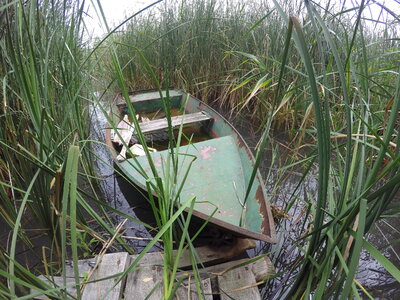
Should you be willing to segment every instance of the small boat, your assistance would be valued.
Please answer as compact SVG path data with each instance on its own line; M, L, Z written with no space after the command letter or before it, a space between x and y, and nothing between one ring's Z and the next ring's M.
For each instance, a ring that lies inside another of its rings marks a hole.
M167 92L161 91L149 90L130 93L130 100L148 147L152 151L151 156L159 174L163 174L165 166L164 160L168 152L168 121L165 114L163 102L168 95L171 115L170 121L176 135L180 128L184 128L182 142L179 148L179 153L184 153L179 161L179 168L190 168L183 188L180 194L181 203L195 195L195 201L193 215L203 220L207 220L218 228L238 237L246 237L271 243L276 242L274 223L262 178L258 170L250 189L249 184L253 170L254 158L244 139L230 123L216 111L196 98L180 90L174 89ZM134 127L127 118L128 108L125 101L121 95L117 95L110 115L115 126L106 129L106 142L110 149L112 156L119 169L138 187L146 191L146 182L133 161L132 155L147 174L152 177L148 160L136 138ZM197 159L185 159L186 156ZM120 130L118 135L114 130Z

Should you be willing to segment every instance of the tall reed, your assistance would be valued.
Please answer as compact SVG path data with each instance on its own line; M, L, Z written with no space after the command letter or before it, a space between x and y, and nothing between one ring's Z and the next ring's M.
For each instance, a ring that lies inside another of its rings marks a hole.
M121 44L117 51L123 70L123 74L130 84L129 88L133 90L152 87L151 78L146 74L146 69L134 48L140 49L161 79L167 69L170 85L185 89L204 101L220 105L233 112L243 111L249 115L255 123L262 124L266 111L271 111L280 69L281 52L284 46L286 27L280 19L275 6L267 1L247 1L247 3L198 0L200 1L166 1L156 9L131 20L126 31L118 33L117 42ZM312 105L307 101L308 95L305 87L304 74L300 70L300 55L292 51L287 63L287 68L297 71L287 73L283 81L286 94L274 116L274 128L278 130L282 128L296 130L301 124L303 129L308 125L315 125L315 119L311 118ZM340 12L341 6L329 2L329 7L320 16L344 43L358 45L362 43L369 45L366 49L368 56L373 58L371 74L379 73L381 53L392 52L391 43L382 41L395 37L395 32L388 27L383 32L384 36L380 36L369 27L364 29L364 38L359 35L351 36L353 10ZM297 15L303 20L306 43L316 60L315 66L319 70L329 69L334 62L325 54L321 53L321 47L326 50L327 44L316 39L311 21L301 0L282 4L286 14ZM337 113L337 126L344 126L343 119L345 112L342 99L337 76L333 73L329 80L334 83L332 97L335 101L334 109ZM337 47L338 55L342 58L347 56L348 47ZM387 73L382 73L378 80L381 84L392 77ZM392 61L399 57L397 52L387 57ZM332 18L328 11L336 11ZM383 108L380 103L373 103L378 107Z
M354 28L346 37L349 43L344 50L340 39L332 34L330 21L334 22L338 15L323 19L323 13L329 15L329 11L319 9L313 4L306 1L307 17L310 22L302 26L297 18L288 16L275 0L276 7L288 26L288 35L292 37L296 50L300 54L306 89L313 104L315 123L316 154L309 155L307 173L315 167L318 175L318 188L315 201L309 200L303 224L309 223L309 228L302 227L301 236L296 242L301 257L286 276L294 275L286 284L290 287L280 291L279 297L327 299L331 297L343 299L352 298L359 298L362 292L371 297L368 293L355 279L362 250L368 251L395 279L399 280L400 271L377 251L366 239L366 235L375 223L392 208L392 201L400 188L398 162L399 158L398 117L400 106L400 80L398 66L392 65L394 80L390 82L383 76L381 80L386 80L385 86L379 85L384 93L377 93L377 83L374 78L373 67L368 64L370 59L365 38L366 31L362 18L366 4L364 0L355 10ZM319 52L312 54L305 38L305 26L310 26L314 32L308 32L315 37ZM317 62L320 57L326 57L329 62L323 69ZM343 99L343 111L336 111L339 94ZM291 203L302 194L296 191L287 203ZM344 123L337 126L336 120L341 115L345 116ZM389 48L385 55L397 55ZM302 186L305 175L298 184ZM282 59L282 65L286 66L286 61ZM327 56L327 50L333 55Z
M276 298L338 298L357 297L366 291L354 280L361 251L365 249L399 281L400 271L366 240L365 236L374 224L387 213L398 215L398 205L391 202L399 187L399 157L398 118L400 98L398 29L385 19L377 20L379 31L366 25L364 12L369 4L363 0L360 6L347 10L330 2L321 6L309 1L284 4L264 2L223 4L214 1L166 2L155 11L133 17L126 32L110 31L109 36L89 51L82 43L82 20L85 2L63 0L45 1L16 1L0 5L0 47L2 52L0 66L2 101L0 117L0 214L13 232L11 243L0 253L0 295L13 299L25 287L58 299L68 298L64 286L55 287L43 282L15 260L17 242L30 243L23 220L26 214L33 215L47 231L58 257L64 264L69 246L75 266L78 258L78 228L104 239L87 225L81 214L86 213L98 223L103 231L114 234L113 222L107 214L107 205L77 185L78 180L92 185L91 154L88 141L87 108L90 102L102 105L93 95L89 77L98 65L102 78L108 78L107 88L116 83L126 98L128 89L177 86L195 94L201 99L228 107L230 111L249 115L260 128L266 126L257 161L260 162L263 148L272 128L293 130L295 150L301 148L305 137L312 151L306 153L304 173L287 205L287 211L299 198L305 206L300 238L292 243L302 255L284 270L288 288L275 291ZM165 163L170 165L171 174L159 174L155 171L148 180L148 197L156 214L158 233L124 274L115 275L116 281L135 268L140 259L161 237L164 242L164 289L167 297L172 297L182 278L177 279L177 262L184 248L194 248L187 233L191 210L185 219L182 214L186 204L191 207L196 199L187 199L183 206L175 207L183 181L176 184L176 164L180 157L178 141L170 145L171 154ZM316 169L318 174L318 193L315 200L306 198L298 192L308 174ZM172 254L175 228L184 232L178 242L178 258ZM123 240L118 238L119 243L128 251L132 251ZM381 4L383 11L393 15L390 9ZM157 204L153 198L153 192L160 196ZM288 15L299 15L301 21ZM76 275L76 288L81 283ZM398 22L399 17L394 15L393 22ZM281 172L292 167L287 164ZM165 101L168 114L168 96Z
M172 299L186 276L177 277L180 258L184 250L188 249L191 256L194 276L198 295L204 297L200 284L197 268L197 255L193 245L194 237L189 236L189 227L195 202L195 197L187 199L181 199L180 192L185 184L186 177L190 171L190 167L195 158L180 152L183 124L180 128L177 138L174 137L171 121L171 116L168 83L168 74L166 74L166 96L162 93L160 80L146 58L140 50L136 49L140 60L144 65L146 72L159 93L169 126L168 131L169 141L167 154L162 159L162 171L157 169L145 140L144 134L140 131L140 126L136 117L136 112L131 102L128 91L128 81L123 75L123 70L116 46L116 37L111 37L110 52L114 77L128 108L129 116L136 130L136 135L143 148L151 170L149 174L145 172L135 157L127 161L134 168L139 171L146 180L147 193L146 198L151 206L156 222L158 233L137 258L133 261L124 274L133 270L142 257L160 237L162 239L163 249L163 265L162 294L163 299ZM108 120L109 125L118 133L117 127L118 125L112 117L108 116L107 112L99 101L100 107ZM188 169L179 168L180 161L185 159L190 161ZM106 19L102 13L104 23L109 31L109 36L112 32L108 27ZM204 224L195 235L197 235L205 225ZM182 214L187 209L187 215Z
M354 280L362 247L378 253L363 239L371 227L385 212L398 189L397 181L398 79L398 46L396 42L396 26L382 16L391 15L390 9L381 4L381 20L367 21L367 2L363 1L360 6L346 9L346 2L318 4L309 1L283 5L275 0L274 4L252 2L246 6L236 3L227 5L209 1L177 2L171 1L156 12L134 20L126 32L120 34L118 55L124 68L124 74L132 83L132 88L148 87L150 81L140 60L136 59L132 49L139 48L160 77L167 71L170 84L185 88L204 100L227 106L232 111L250 115L257 125L266 126L267 134L272 123L277 131L291 129L295 148L301 148L305 136L315 150L306 159L305 173L318 169L318 189L316 201L310 203L304 219L311 218L310 229L297 244L305 257L292 267L291 288L282 292L281 296L304 298L312 295L318 299L332 296L351 297L359 294ZM397 279L398 269L376 256ZM293 42L285 47L285 37L290 36ZM291 54L282 58L283 48ZM301 20L287 17L296 14ZM398 22L398 16L392 16L393 22Z
M88 108L92 97L91 79L88 75L87 52L82 41L82 26L84 11L84 1L15 1L0 4L0 17L1 27L0 38L1 58L0 65L2 102L1 106L0 121L0 211L2 226L7 226L12 234L8 245L2 243L0 295L9 298L14 298L19 294L27 292L26 288L34 288L52 297L64 297L63 287L53 289L16 260L18 244L25 243L31 249L32 243L27 232L34 228L43 228L49 241L48 251L42 257L44 270L55 274L57 262L65 264L69 249L76 264L80 236L82 231L103 241L107 240L101 232L96 232L87 225L85 215L97 221L101 230L110 234L114 234L113 224L106 212L106 204L94 198L90 191L84 191L77 185L78 179L88 185L94 184L88 126ZM116 238L127 251L133 252L122 239Z

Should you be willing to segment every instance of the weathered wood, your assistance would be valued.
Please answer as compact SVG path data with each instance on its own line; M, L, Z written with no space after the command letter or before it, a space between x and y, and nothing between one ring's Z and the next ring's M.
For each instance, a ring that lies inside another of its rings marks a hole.
M275 268L269 257L265 257L251 264L252 271L255 276L257 282L262 281L264 281L270 278L271 278L271 276L275 275Z
M92 259L78 260L78 264L79 276L80 278L84 278L88 276L93 269L96 263L96 259L94 258L90 258ZM68 260L67 262L66 260L66 268L65 273L67 278L74 278L74 274L73 261Z
M160 98L160 94L159 91L151 91L153 92L140 93L136 93L128 96L130 97L131 102L136 102L149 101L156 100ZM177 90L170 90L169 93L169 98L181 96L184 94L181 91ZM118 98L117 106L118 105L119 106L126 105L125 98L124 100L122 96ZM162 91L163 98L164 96L165 98L167 94L166 91Z
M211 281L212 290L213 294L220 294L219 285L219 281L224 280L223 277L226 274L234 272L234 273L239 272L250 271L255 279L254 283L255 282L260 282L266 280L275 274L274 266L268 257L265 257L253 262L246 264L251 258L247 258L210 266L206 268L199 270L201 277L209 277ZM240 288L242 283L238 280L236 288ZM189 275L192 275L192 271L186 271L182 273L189 273ZM239 267L239 265L243 265Z
M145 299L155 286L157 287L148 299L160 299L162 292L162 284L163 274L162 269L163 259L163 255L160 251L153 253L149 253L142 257L138 266L140 269L128 274L125 291L125 298L129 299L128 295L135 295L135 299ZM204 264L228 259L244 252L244 251L255 247L255 241L250 239L239 239L234 250L226 251L217 250L206 246L197 248L196 250L200 260ZM179 268L186 268L191 266L192 264L189 251L184 251L180 259ZM206 295L212 293L212 289L211 280L207 281L203 281L203 289L207 299L212 299L211 295ZM188 288L180 287L177 292L181 299L187 299L187 294ZM196 286L192 284L190 289L191 291L191 299L197 299L197 292L194 292ZM232 264L223 264L223 267L212 271L220 272L232 266ZM138 256L133 254L131 257L132 261ZM211 276L211 271L206 273L206 277ZM193 272L184 272L190 274ZM203 269L199 272L203 273ZM214 292L218 292L217 288Z
M231 272L229 270L233 270L241 268L247 268L252 271L257 281L262 281L266 280L275 274L274 267L272 263L268 257L265 257L245 265L244 264L250 260L250 258L247 258L228 262L216 265L210 266L200 271L205 272L212 275L218 275L223 273L227 271L226 273ZM243 266L237 267L242 264Z
M196 112L196 113L181 115L171 117L171 123L173 128L180 126L181 124L186 125L192 124L204 121L210 120L212 118L204 112ZM164 130L168 128L168 122L166 118L158 119L146 122L139 123L142 133L149 133Z
M118 154L117 159L119 161L126 159L126 151L128 150L129 142L130 141L135 130L135 128L132 123L131 125L129 122L128 115L125 115L124 119L118 124L119 129L115 129L118 131L122 138L122 141L119 137L117 133L114 133L114 142L121 144L122 146L121 152Z
M38 278L53 287L60 287L64 286L64 281L62 277L58 276L52 277L51 280L42 275L41 274ZM66 278L67 293L73 297L77 297L76 288L74 287L75 283L75 279L73 278ZM50 298L45 295L38 295L40 296L36 296L32 299L49 300ZM31 289L29 293L34 294L37 292L35 289Z
M253 300L260 299L257 283L268 279L274 272L274 268L268 257L264 257L256 261L249 263L249 258L213 265L206 268L200 268L199 272L202 279L202 289L206 300L212 300L212 294L220 294L222 299L239 299ZM86 284L83 290L82 299L120 299L123 295L124 299L143 299L147 297L151 300L160 299L163 294L163 257L161 252L146 254L139 262L136 269L128 274L125 279L118 283L115 288L111 289L118 279L117 277L93 283ZM91 281L110 276L124 271L127 267L138 256L130 256L126 253L105 254L100 263L89 279ZM208 247L201 247L196 249L203 264L208 264L217 262L223 259L230 259L224 254L235 255L255 246L254 241L243 239L237 243L238 251L216 251ZM183 276L190 279L185 279L177 291L176 299L199 299L193 277L193 271L178 272L177 276ZM78 268L81 282L90 274L96 263L96 259L78 260ZM76 289L72 287L75 283L72 263L67 262L65 273L67 278L67 292L76 297ZM179 264L179 268L187 268L191 266L190 251L184 251ZM64 286L63 277L55 277L51 279L52 283L41 275L42 280L46 281L52 286ZM49 299L43 295L34 299ZM33 288L30 293L36 293Z
M114 287L115 282L120 278L116 277L110 279L98 281L99 282L90 283L84 286L82 298L90 300L91 299L100 299L117 300L121 298L122 292L121 287L125 286L124 285L124 278ZM105 254L97 268L89 279L89 281L100 279L117 274L124 271L127 267L129 263L129 255L126 251L122 253L117 253Z
M174 299L190 299L197 300L199 299L212 300L213 298L211 286L211 282L210 278L203 279L201 282L202 291L204 297L199 297L197 290L196 285L193 278L191 278L191 282L190 286L187 284L182 284L178 289Z
M214 248L206 246L195 248L198 256L198 261L204 264L214 262L221 262L229 260L229 259L239 255L249 249L252 249L256 247L256 242L251 239L238 238L237 242L234 246L227 250L224 246L222 249ZM182 268L188 267L192 265L190 251L183 252L179 263L179 267Z
M221 276L218 276L218 282L221 300L228 300L232 299L241 300L262 300L257 286L255 277L253 273L249 267L240 267L240 268L232 270L228 272Z
M120 144L122 148L120 152L116 158L118 161L122 161L126 159L126 153L128 150L127 146L129 143L135 130L134 126L130 123L128 119L128 115L125 115L122 121L118 124L118 128L115 130L112 130L113 134L113 142ZM212 118L204 112L198 112L196 113L176 116L171 118L171 123L173 128L180 126L181 124L186 125L192 124L209 120ZM145 134L164 130L168 128L168 122L166 118L143 122L140 124L141 132ZM119 132L120 136L115 132L115 131Z
M238 239L237 244L231 249L218 249L205 246L197 248L196 249L197 254L199 258L199 262L204 264L219 261L225 261L240 254L249 249L255 248L256 244L254 240L250 239ZM147 253L140 261L140 265L163 265L163 255L161 252ZM181 268L186 268L192 265L190 250L182 251L178 267ZM131 258L133 260L139 255L132 255ZM174 256L178 252L174 250Z
M123 145L124 141L126 144L131 139L132 133L129 132L133 130L132 125L127 114L123 116L123 118L118 124L115 130L113 127L111 130L111 134L113 142L119 144L119 145Z
M66 277L66 285L68 286L67 291L69 294L75 297L77 296L75 285L75 281L73 265L72 261L68 260L66 263L65 275ZM94 258L90 259L82 260L77 261L79 273L79 277L82 281L92 270L95 264L95 259ZM42 275L38 278L50 285L55 287L64 286L64 281L62 276L55 276L49 279ZM50 299L46 296L42 295L34 298L35 299ZM31 289L31 294L37 292L33 289Z
M153 300L158 300L162 298L163 292L163 271L161 266L145 266L128 274L126 284L124 295L124 299L131 299L140 300L144 299ZM178 288L174 299L195 299L193 300L200 299L213 300L212 295L211 282L209 278L203 279L201 283L202 290L204 294L204 298L198 296L196 285L193 278L191 278L190 287L187 281Z
M162 283L163 275L163 271L162 267L158 266L143 266L135 271L129 273L127 277L125 290L124 293L124 299L135 299L139 300L144 299L153 300L157 300L161 299L163 288ZM150 292L152 294L149 296Z

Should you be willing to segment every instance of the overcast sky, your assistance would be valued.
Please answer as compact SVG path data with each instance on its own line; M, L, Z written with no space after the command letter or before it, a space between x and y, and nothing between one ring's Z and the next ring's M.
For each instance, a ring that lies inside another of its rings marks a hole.
M111 29L120 23L127 15L131 15L135 12L156 1L148 0L100 0L100 2L108 23ZM97 0L92 0L87 2L88 8L88 15L85 21L88 27L89 33L95 37L99 37L106 33L106 29L102 21L97 15L95 7L97 7Z

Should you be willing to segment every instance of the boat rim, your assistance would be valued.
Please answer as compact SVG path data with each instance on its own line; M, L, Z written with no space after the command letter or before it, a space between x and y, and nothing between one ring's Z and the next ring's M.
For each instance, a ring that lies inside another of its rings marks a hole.
M269 236L265 234L246 229L242 227L228 223L195 210L193 210L192 214L204 220L209 220L209 222L220 227L225 228L237 235L244 237L252 238L273 244L277 242L274 222L271 211L268 207L270 207L270 203L267 199L264 181L259 170L257 170L256 177L260 185L261 190L266 209L265 212L267 215L270 234ZM249 147L243 137L233 125L223 116L220 113L210 106L196 97L180 89L175 88L170 90L178 91L182 93L182 95L189 95L191 96L214 113L229 125L229 126L235 133L250 160L251 164L254 166L255 158ZM111 154L113 162L120 168L123 169L120 162L116 159L118 153L115 149L111 140L111 127L108 121L105 130L105 140ZM160 91L156 89L150 89L146 90L142 90L130 92L128 95ZM145 191L147 188L138 182L132 183ZM121 93L115 95L113 101L115 102L117 98L123 97ZM122 103L118 104L113 102L113 106L119 107L119 106L127 104ZM111 118L113 111L110 111L109 117ZM157 197L154 191L152 191L153 196Z

